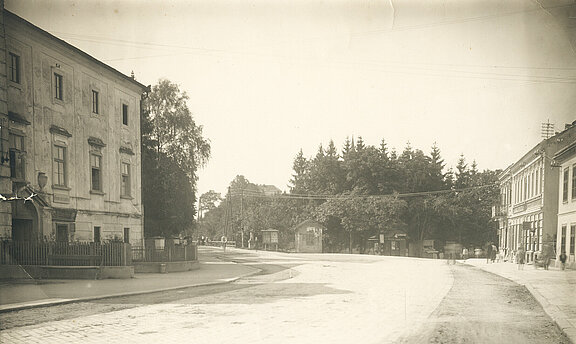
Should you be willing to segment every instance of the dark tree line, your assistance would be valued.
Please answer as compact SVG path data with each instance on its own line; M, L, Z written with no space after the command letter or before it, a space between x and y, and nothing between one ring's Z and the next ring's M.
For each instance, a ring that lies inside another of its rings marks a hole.
M454 241L467 245L481 246L487 241L495 240L495 228L491 218L491 208L498 196L496 181L497 172L488 170L480 172L474 162L469 166L462 155L454 170L446 167L438 147L434 144L429 154L407 145L400 155L389 149L383 140L379 146L366 145L361 137L355 140L347 140L339 153L332 141L326 148L320 146L314 157L306 158L301 149L293 161L294 174L290 182L290 193L272 197L265 196L256 186L239 175L231 184L230 191L224 201L206 216L211 218L200 228L206 228L209 221L211 230L221 233L223 229L236 233L240 230L257 232L264 229L272 228L280 230L280 236L292 241L292 227L305 219L313 218L323 223L327 228L324 244L326 250L338 252L353 248L364 251L370 237L387 230L404 230L414 243L430 238L442 241Z
M142 141L142 200L144 207L144 231L146 237L157 236L172 236L187 232L191 232L194 222L196 195L197 170L206 163L210 155L210 144L202 135L202 127L196 124L186 103L188 96L175 84L162 78L150 91L146 96L142 104L143 114L141 121Z

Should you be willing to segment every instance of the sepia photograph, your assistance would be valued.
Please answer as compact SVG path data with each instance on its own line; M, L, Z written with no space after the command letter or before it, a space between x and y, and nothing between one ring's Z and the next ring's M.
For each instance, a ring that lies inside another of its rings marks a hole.
M0 0L0 344L40 343L349 344L491 343L522 344L576 344L576 0Z

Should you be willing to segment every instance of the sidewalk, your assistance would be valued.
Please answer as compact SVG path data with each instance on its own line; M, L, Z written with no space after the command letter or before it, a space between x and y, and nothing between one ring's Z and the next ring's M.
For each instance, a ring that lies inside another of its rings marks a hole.
M546 313L555 321L558 326L570 339L574 343L576 343L576 270L561 270L557 268L550 267L550 270L535 269L533 265L525 265L523 270L518 270L518 265L508 262L492 263L488 264L485 259L467 259L464 263L504 277L517 283L525 286L542 306Z
M79 280L34 280L0 281L0 313L21 309L43 306L101 299L110 297L142 294L197 286L210 285L230 282L258 272L256 268L231 262L221 261L210 255L206 256L201 255L198 269L186 272L161 274L153 273L136 274L133 279Z

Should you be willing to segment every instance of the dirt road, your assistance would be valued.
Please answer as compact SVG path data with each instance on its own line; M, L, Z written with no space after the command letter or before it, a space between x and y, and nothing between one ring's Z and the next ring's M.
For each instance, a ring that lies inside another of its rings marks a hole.
M525 287L499 276L465 265L453 265L452 270L454 278L453 286L438 307L424 324L415 328L411 334L399 341L406 344L419 343L505 343L509 344L522 343L571 343L569 339L560 331Z

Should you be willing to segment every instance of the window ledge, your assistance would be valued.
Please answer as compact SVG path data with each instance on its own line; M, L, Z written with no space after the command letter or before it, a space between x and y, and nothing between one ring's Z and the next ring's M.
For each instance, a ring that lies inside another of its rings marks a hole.
M101 191L97 190L90 190L90 194L103 195L105 195L105 193Z
M52 185L52 189L67 191L70 191L71 189L71 188L64 185Z
M122 199L133 200L133 197L128 195L121 195L120 198Z
M22 89L22 84L14 81L8 80L8 86L15 88L21 91Z

